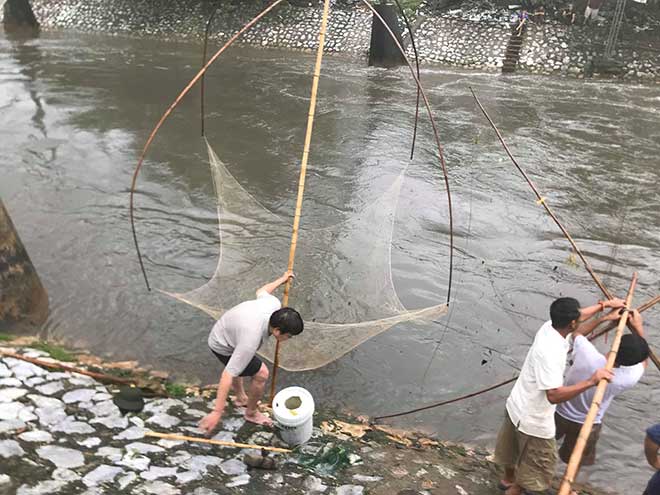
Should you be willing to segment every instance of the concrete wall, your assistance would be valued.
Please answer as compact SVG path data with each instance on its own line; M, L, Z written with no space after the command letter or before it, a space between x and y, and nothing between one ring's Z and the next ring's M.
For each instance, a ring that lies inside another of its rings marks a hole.
M43 28L68 28L85 31L157 36L164 38L202 38L206 21L217 4L201 0L32 0L34 11ZM488 22L427 15L417 16L415 34L420 58L423 62L493 71L500 70L510 32L507 22ZM528 29L518 69L533 73L583 77L585 64L601 52L607 28L594 29L556 24L531 25ZM321 14L320 7L293 7L284 2L241 38L243 43L265 47L311 50L316 47ZM371 15L363 6L351 8L333 8L326 40L326 50L366 57L369 44ZM213 25L212 38L225 39L239 29L260 11L265 4L237 0L235 4L223 2ZM626 48L619 51L626 63L626 79L648 82L660 82L660 51L641 52Z

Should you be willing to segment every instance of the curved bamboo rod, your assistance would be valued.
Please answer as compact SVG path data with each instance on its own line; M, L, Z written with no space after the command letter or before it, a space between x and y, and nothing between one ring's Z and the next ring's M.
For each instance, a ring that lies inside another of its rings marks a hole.
M200 81L200 109L201 131L201 136L205 137L205 74L203 74ZM212 23L219 9L215 8L209 17L206 24L203 48L202 63L202 68L206 64L206 60L208 44L208 40Z
M411 44L415 57L415 62L417 79L421 81L419 58L413 33L411 26L403 8L399 1L400 0L394 0L402 16L411 40ZM417 86L415 113L413 134L411 148L410 159L413 160L417 133L419 113L420 93L420 88Z
M222 53L244 33L248 30L283 0L275 0L229 39L209 60L181 92L164 113L150 134L140 155L132 179L130 191L129 209L132 234L141 270L148 290L151 290L140 250L135 227L134 210L134 193L138 175L151 144L160 128L182 99Z
M518 378L518 374L512 378L474 392L450 399L402 412L382 416L374 417L374 421L393 418L411 414L453 403L459 402L467 399L481 395L514 382ZM656 296L635 309L641 313L649 309L660 302L660 296ZM605 334L614 328L616 328L616 324L609 325L597 332L593 333L587 338L591 341Z
M449 224L450 249L449 256L449 270L447 300L449 306L451 294L453 270L454 239L453 226L453 212L448 173L444 157L443 148L440 141L438 129L430 107L429 101L419 79L416 75L414 70L403 48L390 28L384 20L367 0L361 0L366 7L378 18L388 33L402 55L417 86L425 106L431 123L435 141L438 149L438 156L442 170L447 193L448 204Z
M479 108L492 127L510 159L514 165L523 176L536 195L539 203L541 204L562 232L582 261L586 269L603 294L608 300L614 297L597 275L573 239L548 205L545 198L543 197L529 177L519 164L511 152L498 129L482 105L472 88L470 86L470 90ZM660 370L660 360L651 348L649 348L649 355L658 370Z
M325 43L325 37L330 6L330 0L324 0L324 4L319 36L319 40L313 76L306 131L300 170L297 196L288 263L288 270L293 270L294 266L297 243L304 193L306 174L311 142L316 106L318 87ZM270 404L274 399L279 362L280 341L277 340L274 354L272 379L270 389ZM282 302L283 307L287 306L291 287L291 279L288 279L285 286Z
M596 388L589 411L581 428L566 469L565 474L561 483L558 495L568 495L574 481L589 437L597 414L599 410L608 384L608 380L602 378L599 382ZM615 337L613 340L605 368L610 371L613 369L618 350L629 315L629 310L624 308L618 323ZM630 307L637 280L637 273L635 272L632 278L626 299L626 308Z

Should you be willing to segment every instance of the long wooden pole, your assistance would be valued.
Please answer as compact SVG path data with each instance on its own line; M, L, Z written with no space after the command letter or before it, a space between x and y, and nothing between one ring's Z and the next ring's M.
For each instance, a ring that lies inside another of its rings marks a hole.
M544 208L572 246L574 251L582 261L584 266L605 297L611 299L614 297L598 276L569 233L553 212L548 205L546 200L540 193L532 181L520 165L512 154L499 130L489 115L472 89L473 88L469 88L479 108L495 132L499 140L510 159L514 165L523 176L533 191L536 196L538 201ZM649 348L649 356L659 371L660 369L660 360L651 348Z
M121 378L105 374L88 371L83 369L58 363L55 363L27 357L16 353L5 351L0 351L0 355L28 362L44 368L62 370L88 376L98 380L120 384L130 384L135 383L135 380Z
M326 32L330 6L330 0L325 0L319 34L319 39L314 70L304 145L299 176L298 189L289 255L288 266L288 270L293 270L294 266L300 220L301 217L307 167L311 143L320 74L323 56ZM270 389L270 402L272 403L275 394L276 382L279 364L279 358L280 342L277 340L274 356L273 371ZM288 279L285 286L282 305L287 307L291 286L291 279Z
M573 483L581 461L587 441L592 429L594 421L599 410L608 384L607 379L602 379L598 384L588 413L582 426L574 448L568 463L566 471L559 490L558 495L569 495ZM615 338L613 340L611 349L609 353L606 365L606 369L612 371L623 334L629 315L629 310L624 308L616 330ZM626 308L630 307L637 280L637 274L636 271L633 275L626 299Z
M257 449L281 453L289 453L293 451L289 449L251 444L238 443L234 442L216 440L198 437L194 437L174 434L167 434L150 431L146 431L145 436L153 437L171 440L187 441L210 444L228 447L240 448Z
M516 375L509 379L471 393L450 399L409 410L397 413L374 417L374 421L407 415L442 406L462 401L474 397L478 396L506 385L514 382L519 377ZM660 296L656 296L635 309L640 312L644 312L660 302ZM592 341L615 328L618 324L614 323L591 335L587 338ZM215 384L209 387L217 387Z

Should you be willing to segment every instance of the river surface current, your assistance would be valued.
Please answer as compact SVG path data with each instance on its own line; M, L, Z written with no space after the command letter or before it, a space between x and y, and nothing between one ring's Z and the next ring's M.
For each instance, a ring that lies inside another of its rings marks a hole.
M456 249L450 314L431 324L400 325L369 341L341 359L317 371L283 375L280 385L299 384L311 390L318 404L373 415L386 414L465 394L514 376L537 330L548 317L549 303L560 295L572 295L586 305L603 297L583 267L572 262L571 249L506 156L470 96L469 86L477 92L518 158L610 289L623 298L634 270L641 276L634 300L639 304L659 292L660 280L660 88L518 75L512 77L427 67L421 72L445 148L453 197ZM43 333L116 360L137 359L186 380L216 381L220 368L205 344L212 319L195 309L145 289L132 242L128 212L128 190L138 155L158 118L199 68L200 44L47 32L38 39L17 42L0 36L0 194L50 295L51 312ZM408 162L416 90L407 70L368 69L363 62L332 55L324 59L302 224L331 223L338 212L350 218L350 204L374 198ZM207 136L236 178L266 207L285 216L293 213L311 82L312 54L235 47L207 75ZM138 182L137 226L147 268L154 286L176 291L198 287L213 274L217 254L217 223L214 192L199 131L199 90L194 90L166 123L154 143ZM428 118L422 113L415 160L410 164L400 199L392 245L393 280L404 303L413 308L445 301L447 286L448 223L447 200ZM583 471L591 482L624 493L640 493L651 474L643 456L643 430L660 419L660 373L650 365L639 386L616 399L605 419L596 467ZM504 412L508 387L469 400L399 419L396 425L424 429L447 439L492 446ZM323 304L340 323L356 293L337 298L345 272L323 279L339 284ZM660 310L656 307L644 314L650 342L660 350ZM280 274L262 269L264 282Z

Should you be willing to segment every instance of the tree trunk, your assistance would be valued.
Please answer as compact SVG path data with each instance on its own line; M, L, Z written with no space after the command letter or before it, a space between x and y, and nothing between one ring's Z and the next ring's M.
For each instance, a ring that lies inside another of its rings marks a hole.
M0 328L7 328L23 321L38 325L44 322L48 314L48 296L16 231L2 200L0 198Z

